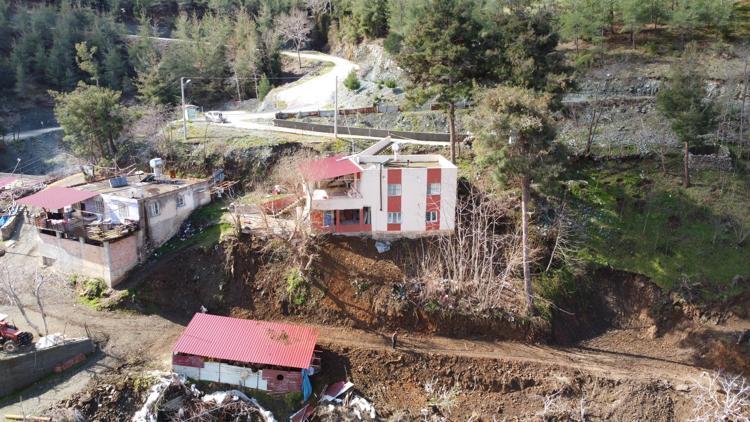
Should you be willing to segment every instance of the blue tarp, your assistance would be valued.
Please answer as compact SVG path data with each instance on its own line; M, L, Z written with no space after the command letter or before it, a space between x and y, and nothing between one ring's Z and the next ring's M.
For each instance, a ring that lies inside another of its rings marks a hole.
M303 397L304 401L308 400L312 393L312 385L308 374L307 369L303 369L302 372L302 377Z

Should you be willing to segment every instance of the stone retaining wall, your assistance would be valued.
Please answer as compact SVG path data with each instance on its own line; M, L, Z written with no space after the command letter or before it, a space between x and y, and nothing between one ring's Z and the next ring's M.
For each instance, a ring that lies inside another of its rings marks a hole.
M94 344L89 338L68 340L63 344L40 350L14 355L0 357L0 398L28 386L50 374L59 366L65 367L65 363L81 354L88 355L94 351Z

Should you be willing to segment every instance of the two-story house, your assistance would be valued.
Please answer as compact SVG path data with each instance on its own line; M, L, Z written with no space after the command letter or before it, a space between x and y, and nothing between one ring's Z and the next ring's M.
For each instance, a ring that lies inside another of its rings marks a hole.
M439 154L400 155L398 145L386 138L360 153L348 156L340 155L304 163L300 168L304 182L303 187L307 199L304 211L309 217L313 231L340 234L369 235L376 238L415 237L442 232L452 232L454 228L457 187L457 167ZM394 154L379 155L388 146L393 147Z

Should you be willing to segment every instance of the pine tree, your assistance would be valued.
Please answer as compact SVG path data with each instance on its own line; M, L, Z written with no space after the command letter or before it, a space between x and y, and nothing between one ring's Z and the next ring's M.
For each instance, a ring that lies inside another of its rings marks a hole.
M87 85L82 82L70 93L50 92L55 101L54 114L64 131L64 141L69 144L76 154L86 156L96 163L100 160L111 161L116 159L118 149L116 142L124 126L124 111L119 103L121 93L107 88Z
M265 74L264 74L261 79L258 88L259 101L263 101L267 94L271 91L272 87L269 80Z
M689 150L690 146L700 146L703 142L703 137L713 132L717 124L717 112L715 103L708 95L705 82L705 76L697 61L695 46L689 46L680 63L674 66L667 82L659 91L657 98L657 106L660 112L670 121L672 129L684 145L683 155L683 187L690 187Z
M551 95L516 87L498 86L482 94L469 122L477 141L478 155L481 159L481 163L490 167L496 183L521 188L523 263L524 287L528 314L534 314L534 295L532 286L529 251L529 211L532 183L539 183L555 175L558 161L556 148L554 143L555 130L548 116L552 114L550 110Z
M103 81L105 85L115 90L122 90L123 86L123 79L125 78L126 64L122 57L121 53L117 47L112 47L105 52L103 67L104 68L103 77Z
M605 3L599 0L564 0L560 3L562 12L560 16L561 33L566 37L574 40L577 54L579 51L579 45L581 40L597 40L601 37L601 33L608 20L609 11Z
M474 80L484 76L480 73L486 69L481 62L486 58L481 43L477 42L481 37L481 24L473 17L474 3L469 0L431 0L420 12L422 19L420 25L411 28L405 36L401 52L397 59L399 63L414 84L413 97L422 102L432 97L446 109L449 122L451 161L456 162L455 106L456 103L470 96Z

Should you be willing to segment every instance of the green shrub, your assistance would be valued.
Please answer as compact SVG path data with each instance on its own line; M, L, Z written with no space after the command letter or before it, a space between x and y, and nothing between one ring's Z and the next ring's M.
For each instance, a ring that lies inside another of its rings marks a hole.
M269 80L266 75L265 76L264 74L259 83L258 88L259 101L263 101L267 94L271 91L272 87Z
M593 66L596 62L596 58L594 53L590 52L581 53L576 59L574 63L576 68L589 68Z
M284 401L287 406L292 409L296 409L302 404L303 400L303 394L300 392L294 392L284 395Z
M400 53L401 48L403 40L403 37L397 33L391 31L388 35L384 41L384 47L387 52L394 55Z
M295 268L287 271L286 278L286 286L288 298L293 305L297 306L301 306L305 304L307 300L309 292L309 286L299 270Z
M90 299L101 298L103 294L108 288L107 284L100 278L87 279L84 285L84 290L82 296Z
M354 91L358 90L361 86L357 76L356 71L352 70L349 74L345 79L343 83L345 87L352 91Z
M397 84L395 80L391 79L386 79L384 82L385 86L388 88L393 89L397 87Z

